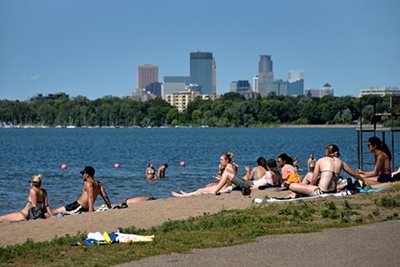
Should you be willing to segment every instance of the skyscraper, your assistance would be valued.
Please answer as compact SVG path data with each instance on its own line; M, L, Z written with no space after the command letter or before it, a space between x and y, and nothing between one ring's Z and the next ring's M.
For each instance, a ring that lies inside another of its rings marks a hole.
M304 81L304 70L289 70L288 75L288 79L289 83L295 82L303 79Z
M158 66L156 65L144 64L146 65L142 65L138 66L138 74L137 85L137 89L144 89L150 84L156 82L158 82Z
M267 94L273 90L272 81L274 80L273 67L273 63L270 55L260 55L260 58L258 68L258 89L261 95L264 96L269 95Z
M288 91L288 95L303 95L304 93L304 71L302 70L289 70L288 75L288 80L289 84Z
M190 79L191 83L199 85L201 94L205 95L216 96L216 65L215 61L211 52L190 52Z

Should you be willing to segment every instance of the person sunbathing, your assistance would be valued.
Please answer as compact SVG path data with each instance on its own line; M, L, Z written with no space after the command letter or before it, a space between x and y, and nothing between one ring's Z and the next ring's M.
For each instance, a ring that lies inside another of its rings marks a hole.
M242 192L248 188L252 189L250 190L258 189L261 187L271 187L280 185L281 177L277 168L277 164L274 159L270 159L267 161L262 156L257 160L257 164L266 170L263 176L255 180L248 180L234 176L230 179L232 183L242 190ZM259 171L256 173L258 174L261 172Z
M22 221L27 220L44 219L52 216L53 215L49 206L48 201L48 197L47 193L45 189L41 188L41 181L42 175L33 175L30 179L30 189L28 199L26 205L23 209L18 212L7 214L0 217L0 222L6 221L11 222Z
M340 154L339 149L335 144L331 144L326 147L325 152L326 156L317 160L315 166L313 174L310 180L309 179L309 184L299 183L290 184L289 189L294 193L289 197L294 198L300 195L318 195L328 193L333 193L337 192L337 182L340 176L340 173L342 169L349 174L355 177L360 178L358 174L350 168L348 164L344 162L339 158Z
M230 178L236 175L237 167L238 166L231 162L235 154L228 152L221 155L220 160L220 169L223 169L223 172L219 180L218 184L212 185L207 186L203 188L200 188L195 191L188 193L182 191L179 193L175 192L171 192L172 196L177 197L187 197L195 195L210 194L215 194L217 195L221 193L230 191L231 185Z

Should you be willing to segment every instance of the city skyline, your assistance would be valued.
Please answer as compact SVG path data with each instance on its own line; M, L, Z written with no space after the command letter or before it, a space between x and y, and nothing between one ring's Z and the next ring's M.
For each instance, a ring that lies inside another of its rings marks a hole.
M378 86L400 86L399 46L400 40L400 2L395 0L360 0L327 2L314 0L296 1L270 1L252 0L228 5L208 0L199 3L181 0L159 1L148 3L122 0L115 3L104 1L52 1L46 0L38 2L20 0L14 1L0 0L0 99L25 100L40 93L44 95L64 91L72 97L80 95L93 99L108 95L129 96L137 84L137 66L147 64L159 66L159 82L166 76L190 76L190 51L208 51L212 53L217 64L216 89L218 95L229 92L231 81L247 80L253 84L253 79L258 73L259 55L272 55L274 78L286 80L289 70L303 70L305 77L304 89L320 88L326 83L331 84L337 96L348 95L357 96L360 89Z

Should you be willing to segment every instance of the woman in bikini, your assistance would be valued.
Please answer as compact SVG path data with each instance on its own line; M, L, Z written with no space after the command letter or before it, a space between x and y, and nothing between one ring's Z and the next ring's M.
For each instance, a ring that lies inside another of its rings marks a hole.
M156 178L155 173L155 168L153 166L152 162L149 162L148 165L147 169L146 167L145 175L147 180L154 180Z
M391 162L392 156L390 151L386 144L377 137L373 136L368 139L368 148L370 152L374 154L375 160L375 165L374 170L370 171L356 170L361 176L363 180L371 185L392 181L391 166Z
M210 194L215 194L217 195L221 193L230 191L231 185L231 179L236 175L237 169L237 165L231 162L235 154L228 152L220 155L220 169L223 169L223 172L219 181L218 184L214 185L207 186L203 188L198 189L195 191L188 193L182 191L179 193L175 192L171 192L172 196L177 197L187 197L195 195Z
M344 162L339 158L340 154L339 149L335 144L331 144L326 147L325 152L326 156L316 161L313 174L309 182L311 184L300 184L298 183L290 184L289 189L294 193L290 196L293 198L297 197L299 195L318 195L326 193L335 193L337 190L337 181L340 176L340 171L343 170L349 174L358 178L360 178L358 174L350 168L348 164Z
M53 216L48 204L48 198L47 193L45 189L41 188L41 175L33 175L30 180L31 187L29 193L28 199L25 207L21 211L13 213L0 216L0 222L6 221L11 222L21 221L28 220L33 220L41 218L44 219Z

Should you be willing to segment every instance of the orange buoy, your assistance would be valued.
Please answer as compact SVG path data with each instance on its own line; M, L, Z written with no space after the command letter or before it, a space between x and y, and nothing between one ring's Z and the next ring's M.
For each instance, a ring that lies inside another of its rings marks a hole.
M120 169L120 165L117 161L115 164L114 162L114 168L118 169L119 167Z
M62 168L60 169L66 170L68 166L66 166L68 165L64 163L63 164L62 163L60 167Z
M183 167L187 164L183 161L181 161L179 164L179 166Z

